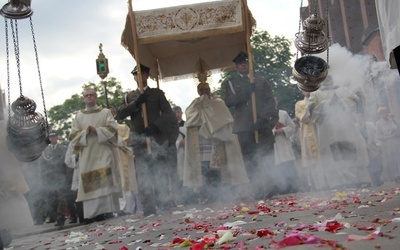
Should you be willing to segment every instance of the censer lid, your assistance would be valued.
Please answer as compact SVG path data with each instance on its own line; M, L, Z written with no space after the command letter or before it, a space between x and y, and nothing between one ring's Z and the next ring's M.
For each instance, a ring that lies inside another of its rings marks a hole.
M325 21L316 14L312 14L311 16L306 19L303 23L303 27L304 31L296 34L295 44L296 48L304 54L316 54L321 53L328 49L329 43L329 39L327 35L322 31L325 25Z

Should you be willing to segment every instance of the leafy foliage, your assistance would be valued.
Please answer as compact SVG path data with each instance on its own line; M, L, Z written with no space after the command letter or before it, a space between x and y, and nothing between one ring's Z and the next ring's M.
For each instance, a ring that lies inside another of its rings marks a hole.
M290 82L292 74L291 60L294 56L290 51L290 42L287 38L279 36L271 37L267 31L255 30L251 38L251 42L253 54L253 63L254 72L266 78L272 85L273 91L279 102L279 108L285 110L293 117L295 103L303 98L300 91L298 90L297 85ZM222 97L224 99L224 91L227 80L237 74L236 70L223 73L220 80L221 88L215 92Z

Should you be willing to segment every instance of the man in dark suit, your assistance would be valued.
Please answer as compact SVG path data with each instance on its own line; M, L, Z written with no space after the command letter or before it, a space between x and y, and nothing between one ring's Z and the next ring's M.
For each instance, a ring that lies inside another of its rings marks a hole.
M135 156L135 165L137 173L139 195L142 202L144 215L156 214L156 207L163 209L167 209L174 204L173 196L169 187L171 186L178 185L177 164L177 155L175 143L179 132L178 124L174 112L163 91L157 88L151 88L146 84L149 77L150 68L140 64L140 69L143 87L143 93L138 89L127 94L118 110L117 119L124 119L129 116L131 117L132 145ZM139 85L138 69L137 65L132 72L135 80ZM143 105L145 103L148 124L146 128L144 124Z
M64 161L67 148L66 146L58 143L58 135L54 132L50 132L49 137L51 144L43 151L40 159L41 175L42 181L44 185L46 193L45 200L46 198L46 211L49 218L49 222L56 222L55 226L64 226L67 206L67 199L70 192L71 183L69 178L71 170L66 165Z
M273 178L267 178L271 175L267 175L274 167L274 160L273 155L274 151L274 139L272 130L278 120L278 111L275 106L275 101L271 85L266 79L259 75L254 75L254 83L250 83L249 74L249 58L244 52L240 52L233 60L236 66L237 74L228 80L225 89L225 102L228 107L234 109L234 117L233 132L237 134L245 163L246 168L253 190L253 195L257 198L264 198L273 194ZM256 106L256 111L252 110L252 105L251 96L253 92L255 94ZM257 121L253 123L253 112L257 113ZM254 131L258 131L258 143L256 143Z

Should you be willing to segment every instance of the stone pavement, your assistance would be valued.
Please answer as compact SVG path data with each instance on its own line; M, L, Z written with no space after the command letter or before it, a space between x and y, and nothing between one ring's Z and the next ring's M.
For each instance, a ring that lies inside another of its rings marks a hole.
M272 249L293 246L289 249L400 249L400 186L395 183L386 183L382 186L377 187L302 193L274 197L264 201L220 202L206 205L190 206L181 206L169 211L160 211L158 215L144 218L138 215L128 215L86 225L68 224L62 229L57 228L52 224L23 229L14 238L8 249L91 249L115 249L119 250L134 249L191 249L195 250L206 249Z

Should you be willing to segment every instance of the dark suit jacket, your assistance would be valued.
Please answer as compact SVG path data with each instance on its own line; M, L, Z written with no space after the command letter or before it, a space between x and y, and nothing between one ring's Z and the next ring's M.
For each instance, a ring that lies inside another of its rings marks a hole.
M51 190L53 190L72 185L69 177L72 173L70 168L67 167L64 161L66 152L67 151L67 147L61 144L57 144L56 148L52 149L51 145L45 148L40 159L41 178L45 188Z
M154 138L157 143L162 144L167 141L173 145L175 145L176 140L179 133L179 129L175 114L171 107L170 103L167 100L163 91L157 88L153 88L147 87L144 92L147 96L146 103L145 101L146 107L148 124L154 124L160 129L160 133L156 134ZM131 131L138 135L143 134L145 127L141 107L137 108L136 105L136 101L140 93L138 89L129 93L125 96L123 104L118 109L117 119L124 119L130 115L131 121Z
M245 94L244 90L246 84L250 84L248 77L241 77L239 74L231 79L227 82L225 89L225 102L228 107L234 107L234 119L233 132L236 133L253 130L253 113L251 101ZM275 107L275 100L270 83L265 79L259 75L255 75L254 77L256 104L257 118L264 118L268 121L263 128L259 130L260 134L272 139L272 130L279 118L278 111Z

